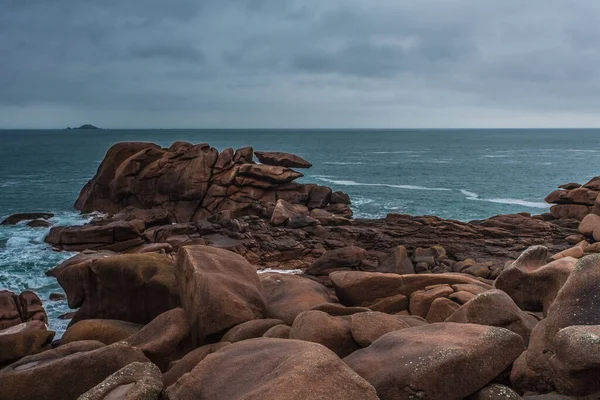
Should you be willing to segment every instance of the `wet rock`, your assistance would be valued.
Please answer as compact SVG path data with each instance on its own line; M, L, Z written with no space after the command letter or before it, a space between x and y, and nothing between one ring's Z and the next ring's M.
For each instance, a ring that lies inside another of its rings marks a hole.
M43 219L36 219L27 223L27 226L34 228L47 228L52 226L52 223L49 222Z
M401 330L389 333L381 337L366 348L355 352L344 359L349 366L373 385L382 399L407 399L417 397L435 399L461 399L484 387L507 368L521 353L524 348L522 338L518 335L505 329L472 324L436 323Z
M344 357L361 347L355 341L352 335L350 318L336 317L320 311L306 311L297 316L293 324L289 335L290 339L294 339L318 343L330 349L340 357Z
M137 333L144 325L126 321L103 319L89 319L87 320L82 320L70 326L63 335L61 339L61 344L65 344L78 341L87 340L93 340L101 342L108 345L121 341Z
M201 344L207 336L223 332L238 324L251 320L265 318L267 311L267 301L257 275L255 268L242 257L229 251L206 246L187 246L179 250L176 274L182 305L190 325L193 345Z
M260 163L268 165L280 166L284 167L295 168L308 168L312 167L312 164L304 159L296 155L290 153L280 152L265 152L255 151L254 153L258 159Z
M15 225L22 221L43 220L47 220L55 216L53 213L20 213L11 215L2 221L0 225Z
M0 371L0 400L37 400L41 399L56 400L75 399L101 382L108 376L122 368L134 362L149 362L142 352L122 343L116 343L110 346L103 346L100 342L89 341L75 342L37 354L25 357Z
M239 342L223 348L201 362L191 371L166 390L169 400L179 400L194 398L204 398L214 400L228 400L240 398L270 400L285 398L289 400L374 400L378 398L373 387L347 367L334 353L317 344L304 341L262 338ZM233 373L236 377L235 381L230 378Z
M503 385L497 384L491 384L479 390L475 393L467 397L465 400L522 400L521 396L509 387Z
M310 279L296 275L273 273L259 274L259 278L268 302L268 317L283 320L288 325L292 325L297 315L305 311L311 310L313 307L333 302L324 286Z
M77 400L93 400L116 399L139 400L153 400L158 399L163 387L162 377L160 371L154 364L150 363L135 362L126 366L109 376L103 381L96 386L80 396Z

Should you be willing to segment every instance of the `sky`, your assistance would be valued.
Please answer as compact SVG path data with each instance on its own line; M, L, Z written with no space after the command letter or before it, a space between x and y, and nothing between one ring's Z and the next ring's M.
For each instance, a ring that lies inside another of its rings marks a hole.
M188 0L0 0L0 128L60 128L88 123L107 128L427 128L600 127L600 1L506 0Z

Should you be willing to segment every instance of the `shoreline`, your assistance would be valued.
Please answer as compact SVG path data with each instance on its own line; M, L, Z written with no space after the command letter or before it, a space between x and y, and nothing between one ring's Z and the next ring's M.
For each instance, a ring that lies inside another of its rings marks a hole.
M600 240L600 177L583 185L568 183L546 197L551 212L533 216L528 213L498 215L482 220L463 222L436 217L391 214L379 219L352 218L350 196L322 185L294 183L302 174L295 170L312 167L309 162L291 153L256 152L251 148L217 150L207 145L176 142L167 149L148 143L119 143L109 149L94 178L83 188L74 206L82 212L103 212L80 226L50 226L49 215L15 215L7 223L31 222L32 226L51 227L44 241L58 250L78 253L47 272L66 292L72 320L60 341L51 342L55 333L47 329L48 316L35 292L1 293L0 349L17 349L0 358L0 380L13 394L27 397L28 390L13 379L25 382L30 365L65 363L55 380L69 379L69 371L88 357L94 369L112 361L114 375L89 373L90 379L69 388L73 396L107 387L125 393L150 378L157 398L186 399L216 384L213 378L198 386L214 370L227 377L228 362L241 362L248 352L281 366L275 355L311 354L298 371L284 372L312 384L296 386L301 392L315 383L319 351L339 374L334 381L347 383L335 394L350 399L396 399L387 385L406 385L406 396L415 386L432 398L457 398L487 391L586 394L598 389L588 380L572 381L568 365L566 371L549 369L547 360L536 353L554 339L541 327L559 323L569 327L582 321L558 322L561 307L568 307L564 293L588 293L576 279L600 283L593 266L600 265L600 248L594 240ZM422 365L432 377L449 368L458 371L471 368L468 360L477 360L481 367L467 379L462 376L446 389L437 389L440 377L424 379L400 366L406 359L428 357L432 361ZM577 306L588 317L596 309L587 303ZM596 329L593 323L575 334L585 336ZM269 394L274 381L259 379ZM374 368L391 361L395 367ZM241 385L240 395L251 388ZM119 376L133 374L127 382Z

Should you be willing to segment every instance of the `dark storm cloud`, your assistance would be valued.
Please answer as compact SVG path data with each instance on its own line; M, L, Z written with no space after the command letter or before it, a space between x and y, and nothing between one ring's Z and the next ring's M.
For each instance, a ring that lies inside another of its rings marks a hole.
M597 25L600 4L591 0L568 3L556 0L477 2L462 0L219 0L172 1L152 0L107 0L95 2L76 0L0 0L0 127L59 126L90 122L105 126L147 127L260 126L320 127L509 126L600 125L600 77L598 72L600 29Z

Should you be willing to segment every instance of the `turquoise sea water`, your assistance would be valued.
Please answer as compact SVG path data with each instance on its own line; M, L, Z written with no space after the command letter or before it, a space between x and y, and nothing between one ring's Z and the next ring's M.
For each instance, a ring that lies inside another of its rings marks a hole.
M114 130L82 131L72 130L0 131L0 219L17 212L48 211L56 213L55 224L70 225L86 221L71 208L80 189L93 176L109 145L121 141L150 141L166 146L179 139L197 143L206 142L217 148L252 146L257 150L273 150L293 152L312 162L314 167L306 171L301 181L320 183L348 193L351 197L356 217L373 218L392 213L427 214L462 220L480 219L503 213L525 212L542 213L548 210L543 198L560 184L572 181L583 183L600 172L600 130L560 130L372 130L283 130ZM55 280L44 276L45 271L71 255L52 252L42 241L48 229L35 229L20 225L15 227L0 226L0 288L16 291L33 290L40 294L50 314L52 328L62 331L66 324L55 317L67 311L66 302L49 302L49 293L61 291Z

